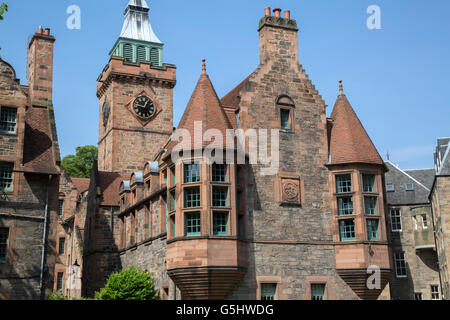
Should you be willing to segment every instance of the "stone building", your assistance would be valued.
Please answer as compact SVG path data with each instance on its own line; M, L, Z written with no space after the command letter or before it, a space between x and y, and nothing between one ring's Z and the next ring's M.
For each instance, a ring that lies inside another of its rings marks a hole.
M1 141L0 164L2 168L0 226L0 299L44 297L44 290L60 290L69 298L93 296L104 284L111 273L134 265L153 274L154 281L163 299L316 299L356 300L361 299L411 299L421 292L424 299L432 298L431 285L448 288L446 218L448 203L448 140L439 140L436 179L431 171L404 171L382 160L345 94L342 83L331 115L327 119L325 103L300 63L297 23L288 11L267 8L258 25L260 57L258 68L222 98L218 98L204 60L198 82L177 129L173 129L173 90L177 82L175 65L163 62L164 45L154 33L149 20L149 8L145 0L130 0L125 11L122 32L109 53L109 60L97 79L97 96L99 100L99 154L89 179L72 178L59 168L59 152L51 100L51 82L53 38L47 30L39 29L29 44L28 87L20 85L11 66L0 60L0 132ZM437 268L431 223L436 226L440 273ZM397 210L401 212L403 229L399 234ZM414 215L419 218L417 231L412 224ZM401 189L411 183L415 193ZM376 285L368 285L372 275L376 275ZM399 278L398 270L406 272L407 279ZM254 148L260 148L261 158L255 157ZM41 249L29 254L32 245ZM399 259L398 252L405 252L404 259Z
M390 245L392 250L394 271L394 278L390 283L391 295L393 299L404 300L426 300L439 299L440 283L438 261L436 250L432 214L432 207L428 197L432 186L435 175L435 169L409 170L403 170L387 160L386 165L389 170L386 174L387 201L390 219L389 220Z
M29 85L21 85L12 66L0 58L0 241L0 299L39 299L45 297L45 289L52 290L59 280L54 273L54 266L61 262L57 254L58 212L59 166L60 156L53 109L52 93L53 49L55 39L48 28L44 30L40 27L28 43L27 80Z
M125 12L125 21L121 35L111 51L109 62L98 79L97 94L100 102L99 145L99 162L93 169L89 190L84 200L86 207L82 269L83 295L91 295L102 286L111 272L133 265L153 273L156 286L164 299L373 299L390 297L388 288L381 294L392 274L386 230L384 176L386 167L343 92L342 84L331 118L326 118L326 105L299 62L297 24L286 10L281 18L281 9L267 9L259 24L260 64L256 70L220 100L203 64L203 70L177 130L173 132L173 88L176 83L176 66L162 62L163 45L153 32L148 19L149 8L145 2L131 0ZM254 162L250 142L255 138L262 145L261 137L250 135L260 129L276 130L269 140L268 150L276 150L276 137L279 137L279 159L271 155L273 170L264 163ZM367 287L368 268L376 265L381 285L372 290ZM171 139L184 133L201 140L183 140L178 144ZM214 130L214 139L200 139L210 129ZM177 160L170 155L179 147L184 149ZM231 129L234 133L220 144L217 135L225 137ZM234 134L241 129L244 135Z
M436 244L436 248L438 255L443 299L449 299L450 295L450 275L449 271L450 257L450 245L449 241L450 237L450 155L450 138L443 138L438 140L435 156L435 165L436 175L431 190L429 198L432 204L433 222L435 232Z

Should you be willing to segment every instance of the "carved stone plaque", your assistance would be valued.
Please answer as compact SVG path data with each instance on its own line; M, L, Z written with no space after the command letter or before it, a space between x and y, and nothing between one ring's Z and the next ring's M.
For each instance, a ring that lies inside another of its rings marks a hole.
M300 191L300 181L296 179L282 179L281 182L282 202L291 203L299 203L301 202Z

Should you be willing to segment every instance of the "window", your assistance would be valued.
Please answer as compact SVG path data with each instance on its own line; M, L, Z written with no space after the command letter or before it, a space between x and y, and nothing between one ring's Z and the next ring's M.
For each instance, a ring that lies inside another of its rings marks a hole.
M227 207L227 202L228 188L218 187L213 187L213 207Z
M185 191L185 208L195 208L200 207L200 187L194 187L192 188L186 188Z
M176 193L175 191L171 191L170 194L170 210L171 212L176 210Z
M133 60L133 49L132 45L127 43L128 44L124 44L123 48L123 52L125 60L128 62L132 62Z
M153 66L159 66L160 64L160 59L159 50L156 48L152 48L150 52L150 56L151 62Z
M423 300L423 294L421 293L415 293L415 300L419 301Z
M9 229L5 228L4 229L0 229L0 262L2 262L6 261L7 255L8 239L9 233Z
M58 211L58 218L62 218L63 216L63 210L64 200L59 200Z
M398 232L402 231L401 213L400 209L392 209L391 211L390 209L391 223L391 230L394 232Z
M422 215L422 223L423 229L428 229L428 222L427 215Z
M338 214L339 216L352 215L353 213L353 205L352 198L350 197L346 197L344 198L338 198Z
M14 164L10 163L0 163L0 191L12 191L13 187L13 174Z
M352 241L356 240L356 237L354 220L343 220L339 222L340 238L342 242L347 241Z
M368 215L376 215L376 206L377 198L375 197L364 197L365 210L365 214Z
M403 252L398 252L394 254L394 262L396 270L396 276L399 278L403 278L407 277L406 262L405 257L405 253Z
M290 130L290 110L284 109L280 109L281 128L282 129L286 130Z
M343 193L351 193L352 191L352 186L351 175L349 174L345 175L342 175L336 176L336 180L337 192L338 194Z
M64 255L65 253L65 238L60 238L59 241L59 255Z
M393 184L387 184L386 188L387 192L394 192L395 190L395 188Z
M167 170L164 170L163 175L164 179L164 183L167 187L168 184L166 183L168 182L167 179L168 181Z
M378 231L378 227L379 221L377 220L367 220L366 225L367 223L367 228L368 240L371 241L377 241L379 240Z
M172 215L170 218L170 237L173 238L175 237L175 233L176 219L175 215Z
M147 208L148 220L148 228L147 230L148 234L148 238L151 238L152 236L152 224L151 209L150 204Z
M186 164L185 167L185 183L192 183L199 182L200 180L200 168L199 164Z
M17 109L13 108L2 107L0 113L0 132L5 133L14 134L16 133L17 115Z
M57 274L57 284L56 289L57 291L61 291L63 288L63 279L64 273L60 272L58 273Z
M213 215L213 234L216 235L227 235L228 233L228 213L226 212L214 212Z
M261 283L261 300L276 300L276 290L277 284L269 283Z
M373 193L375 190L374 185L375 177L374 175L370 175L364 174L363 177L363 190L364 192Z
M172 179L172 183L173 185L171 186L175 186L176 184L176 178L175 167L173 167L170 170Z
M137 51L137 57L138 61L144 61L148 60L146 58L146 48L143 46L138 46Z
M197 236L201 235L201 229L200 212L195 212L191 213L185 213L185 220L186 236Z
M440 297L439 286L435 285L432 285L431 288L431 294L432 300L440 300Z
M215 182L226 182L227 180L227 166L224 164L213 164L212 169L212 181Z
M406 191L413 191L414 189L414 185L410 183L409 183L407 184L406 185Z
M311 284L311 300L324 300L325 298L325 284Z
M167 196L164 195L162 198L163 203L164 207L165 223L164 228L164 232L167 232L167 214L168 210L167 201Z

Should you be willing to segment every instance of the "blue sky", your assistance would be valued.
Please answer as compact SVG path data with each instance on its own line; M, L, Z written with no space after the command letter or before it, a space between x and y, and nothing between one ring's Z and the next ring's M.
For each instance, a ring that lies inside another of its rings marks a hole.
M389 150L391 161L405 169L433 167L433 153L437 138L450 136L450 105L448 101L450 64L450 20L448 16L450 0L425 0L359 0L273 1L249 0L245 1L177 0L147 0L151 8L150 19L155 32L164 44L164 62L176 64L178 82L174 92L175 125L177 125L201 72L201 58L207 58L208 71L220 98L258 67L259 57L257 26L266 6L288 8L299 26L300 61L328 105L329 116L338 93L338 80L343 79L346 94L383 158ZM61 152L63 156L73 153L77 146L98 143L98 101L96 97L96 79L108 61L108 54L120 34L127 0L39 0L3 0L9 4L9 11L0 25L1 57L13 65L22 84L26 84L26 50L27 38L36 31L38 26L49 27L56 38L54 68L54 102ZM74 4L81 8L81 30L70 30L66 28L67 7ZM374 4L381 8L381 30L369 30L366 25L368 7Z

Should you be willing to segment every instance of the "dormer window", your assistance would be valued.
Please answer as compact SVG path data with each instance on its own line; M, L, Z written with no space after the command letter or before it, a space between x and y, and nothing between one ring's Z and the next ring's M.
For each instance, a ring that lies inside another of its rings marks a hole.
M408 183L407 185L406 183L406 191L414 191L414 185L412 183Z
M386 188L387 192L394 192L395 190L395 188L393 184L387 184Z

